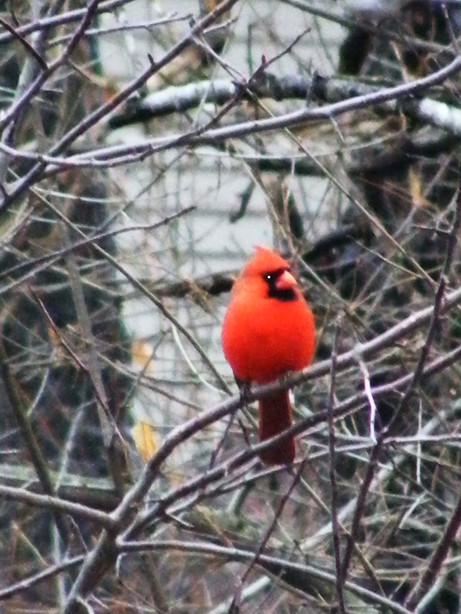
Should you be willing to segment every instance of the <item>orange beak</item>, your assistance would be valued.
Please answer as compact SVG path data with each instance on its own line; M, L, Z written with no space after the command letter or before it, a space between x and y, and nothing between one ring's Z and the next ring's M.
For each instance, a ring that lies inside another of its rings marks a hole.
M297 287L297 282L294 276L288 271L284 271L277 279L275 286L276 286L277 290L288 290Z

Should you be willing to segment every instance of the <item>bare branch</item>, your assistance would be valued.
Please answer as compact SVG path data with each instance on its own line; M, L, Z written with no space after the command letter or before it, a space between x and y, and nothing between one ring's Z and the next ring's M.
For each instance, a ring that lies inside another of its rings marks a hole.
M67 501L57 496L43 495L32 493L23 488L16 488L3 485L0 485L0 499L15 500L27 504L53 510L79 518L83 518L96 523L108 529L113 529L115 525L112 518L109 514L99 511L87 506Z

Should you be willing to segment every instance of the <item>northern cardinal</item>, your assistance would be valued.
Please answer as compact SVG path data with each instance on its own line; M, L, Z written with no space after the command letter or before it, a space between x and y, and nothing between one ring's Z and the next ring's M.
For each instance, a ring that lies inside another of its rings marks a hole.
M257 247L255 255L250 259L235 282L222 330L222 341L224 352L238 382L264 384L292 371L300 370L309 365L313 358L315 347L315 325L312 313L286 260L276 253L265 248ZM270 394L259 401L259 434L262 441L272 437L291 426L291 408L288 389ZM261 454L261 460L269 465L293 462L295 454L295 442L293 438L272 447Z

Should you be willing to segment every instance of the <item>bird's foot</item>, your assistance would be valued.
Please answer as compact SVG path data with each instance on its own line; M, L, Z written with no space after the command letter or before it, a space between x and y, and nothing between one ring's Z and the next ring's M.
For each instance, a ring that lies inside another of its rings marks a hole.
M241 401L243 406L247 406L249 404L250 396L251 386L250 382L242 381L238 381L239 388Z

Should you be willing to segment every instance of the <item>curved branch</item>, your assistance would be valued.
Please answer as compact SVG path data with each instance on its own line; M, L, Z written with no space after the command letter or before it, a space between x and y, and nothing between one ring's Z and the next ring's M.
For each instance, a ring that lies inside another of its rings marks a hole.
M186 542L177 540L160 540L153 542L146 541L134 542L123 542L118 545L119 551L124 553L135 552L174 550L188 554L202 554L226 559L228 561L235 561L247 563L254 563L274 575L283 580L285 575L296 574L298 587L299 591L311 582L311 578L325 581L332 585L337 581L335 573L321 569L309 564L299 563L260 553L256 560L254 551L200 542ZM410 610L383 596L367 589L354 582L347 581L343 584L347 590L356 595L368 603L376 603L386 608L386 610L400 614L410 614Z

